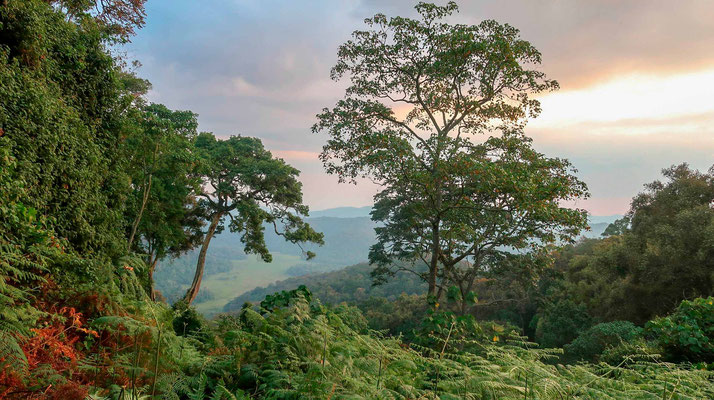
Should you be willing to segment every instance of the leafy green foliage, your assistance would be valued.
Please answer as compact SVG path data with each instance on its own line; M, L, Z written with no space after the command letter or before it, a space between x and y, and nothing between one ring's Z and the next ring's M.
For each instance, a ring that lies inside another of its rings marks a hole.
M368 300L358 303L358 306L363 313L369 324L370 328L381 331L386 331L391 335L403 335L406 340L412 340L415 330L419 328L421 322L427 315L428 308L423 295L412 294L410 295L403 293L394 299L389 299L385 297L370 297Z
M44 220L33 208L29 208L19 202L25 192L21 182L13 181L11 175L16 166L14 159L10 156L4 142L0 141L0 197L4 198L0 206L0 332L3 342L10 343L2 348L12 349L13 338L5 333L15 331L26 333L43 313L32 305L33 291L28 288L42 283L46 280L41 276L48 270L48 259L58 256L60 243L47 228Z
M646 324L646 335L653 338L662 348L666 357L675 361L686 360L692 362L702 361L707 362L714 362L714 297L699 298L692 301L684 300L671 315L654 319Z
M583 213L560 208L556 202L585 194L567 162L538 155L518 129L508 129L476 146L458 135L483 132L495 121L513 122L537 113L538 103L523 95L556 87L540 73L521 66L540 62L540 55L510 27L489 21L475 27L439 23L457 7L418 4L421 21L378 15L368 21L377 31L361 32L341 48L335 75L352 74L348 98L323 114L317 126L332 133L322 161L348 179L367 173L388 184L375 219L404 227L432 216L428 197L435 194L443 202L432 206L445 216L438 221L437 271L425 256L427 272L440 280L444 298L413 296L423 288L424 264L397 263L405 279L372 289L366 266L335 272L315 296L304 286L292 286L232 315L209 321L183 301L171 307L152 301L146 289L156 261L191 248L201 235L199 216L211 220L197 261L196 292L211 237L226 226L241 234L245 252L271 259L263 233L266 224L291 243L323 241L303 218L307 215L295 169L270 154L257 139L238 137L218 141L212 134L196 135L196 114L145 103L141 96L150 85L126 70L108 49L143 24L143 0L3 1L0 12L0 399L29 395L51 399L338 399L356 398L409 399L713 398L712 372L659 361L649 343L631 339L639 329L623 323L599 325L585 332L569 348L599 357L601 364L554 365L562 350L537 348L509 324L477 320L479 298L494 294L471 286L499 280L498 291L514 287L539 301L555 299L541 314L537 328L544 343L568 340L591 324L583 306L564 299L573 281L536 285L537 278L549 261L545 245L576 234ZM633 211L604 239L585 249L569 248L576 261L558 264L567 279L582 273L584 287L615 272L613 298L624 288L646 295L662 289L664 304L678 297L666 287L686 272L691 296L711 290L709 259L712 174L700 174L682 166L667 170L668 184L654 183L633 202ZM713 297L682 303L674 314L650 322L645 330L670 360L711 361ZM527 228L497 245L529 251L525 256L492 249L478 255L464 246L481 243L474 223L503 227L513 222ZM385 243L398 244L379 256L423 255L435 247L408 248L410 226L401 237L392 232ZM400 122L382 101L388 99L416 107ZM496 200L513 206L512 221L488 213ZM381 65L396 59L406 68L376 80ZM323 306L315 297L331 302L357 300L367 317L354 305ZM395 334L409 332L409 342L369 329L367 323ZM455 214L440 206L464 204L469 211ZM600 278L592 271L615 260ZM509 94L495 89L492 79L507 85ZM632 248L634 264L621 264ZM405 181L393 174L408 166ZM596 263L587 257L605 248ZM452 79L467 86L451 90ZM388 289L388 299L372 298ZM406 97L389 98L401 90ZM659 304L646 312L667 308Z
M93 20L83 19L74 24L66 21L44 1L9 2L0 8L0 127L3 133L1 140L9 143L10 150L17 163L13 179L23 182L27 191L22 203L53 219L53 229L58 237L65 238L78 250L115 256L121 253L124 241L122 230L122 203L126 196L126 177L122 170L119 148L122 113L134 99L129 93L123 92L113 59L105 50L101 31Z
M532 349L508 328L497 324L479 324L474 319L440 311L433 314L423 328L429 333L424 343L407 345L398 339L364 331L364 321L353 307L328 308L307 300L307 290L279 293L269 305L271 310L246 308L236 317L224 317L218 320L217 331L225 347L221 353L207 356L200 374L181 379L189 386L175 385L176 390L202 394L206 399L218 392L240 393L236 397L288 399L297 398L331 399L338 398L377 398L384 399L443 398L523 399L527 391L529 397L544 399L575 398L591 399L606 398L622 399L671 397L679 398L711 396L714 390L710 381L711 372L693 370L655 361L636 361L626 368L606 365L551 365L544 362L558 357L558 351Z
M311 242L321 244L324 238L301 219L308 214L308 207L302 204L301 184L297 179L299 171L285 163L282 159L273 158L270 152L265 149L259 139L237 136L233 136L226 140L217 140L212 134L203 132L196 138L195 148L201 159L200 175L203 187L213 192L200 192L201 202L211 222L202 245L193 282L184 299L189 305L198 293L205 265L205 256L213 235L224 228L224 220L229 219L228 227L233 232L242 232L241 241L247 254L258 254L266 263L273 259L265 244L263 223L271 224L275 232L291 243ZM315 255L310 252L306 252L308 259Z
M459 9L452 1L443 7L421 2L415 6L419 19L376 15L365 20L370 30L353 32L353 39L340 46L337 63L332 72L332 79L348 78L350 83L345 98L319 115L313 130L330 136L320 156L328 173L337 174L342 182L366 176L384 187L376 196L372 218L379 223L376 243L370 251L370 261L378 265L374 272L375 282L384 282L400 269L414 270L417 265L427 264L429 268L422 276L428 285L428 295L439 299L448 286L458 285L464 300L478 278L505 257L504 249L530 250L536 253L559 239L571 240L585 225L584 211L559 207L560 202L587 196L586 186L573 175L571 165L565 160L547 158L534 151L521 129L524 119L538 115L541 106L529 95L557 88L557 84L529 66L540 63L540 53L511 26L487 20L477 25L448 24L443 20ZM474 135L489 133L486 143L475 144ZM525 268L537 257L526 256L519 265ZM406 116L399 115L396 106L408 106ZM404 261L394 268L393 260ZM500 133L492 129L500 125Z
M300 285L297 289L279 292L271 295L266 296L264 300L260 302L260 308L265 310L271 312L279 308L284 308L290 305L292 301L297 298L303 299L309 303L312 299L312 294L304 285Z
M203 238L201 230L203 219L203 210L198 206L195 196L201 182L196 173L197 158L194 154L192 141L196 139L197 115L189 111L173 111L160 104L136 107L127 125L131 132L123 143L122 148L128 160L128 170L131 180L131 191L126 212L128 223L128 249L146 254L149 270L147 274L148 290L153 299L153 274L158 262L170 256L175 257L199 245Z
M370 298L383 298L392 303L403 293L409 295L423 293L426 287L422 280L412 274L404 272L400 273L391 281L383 285L373 286L370 274L373 267L367 264L360 264L335 271L286 279L264 287L258 287L243 294L226 304L224 311L229 312L238 311L245 302L257 303L263 300L266 296L276 292L293 290L305 284L315 297L325 304L336 305L345 302L359 305L363 311L367 311Z
M714 288L712 235L714 227L714 209L710 206L714 200L714 175L693 170L684 164L664 169L665 182L656 181L646 185L646 190L633 198L631 209L625 219L618 222L611 230L624 232L599 240L587 240L562 252L555 266L563 273L564 283L562 296L586 305L589 313L600 320L629 320L640 325L657 316L672 312L682 300L712 295Z
M67 16L70 19L81 21L84 16L89 16L95 20L102 28L103 32L113 40L122 42L127 41L136 33L135 30L142 27L145 23L145 6L146 0L51 0L47 2L61 9Z
M641 338L642 332L642 328L636 326L628 321L613 321L615 322L601 323L593 326L581 333L574 341L564 346L565 354L566 358L572 360L582 360L596 363L601 360L601 356L605 350L636 341ZM610 353L610 357L614 356Z
M592 319L583 305L577 304L570 300L561 300L545 307L544 312L537 318L536 337L539 344L546 347L562 347L572 341L592 325Z

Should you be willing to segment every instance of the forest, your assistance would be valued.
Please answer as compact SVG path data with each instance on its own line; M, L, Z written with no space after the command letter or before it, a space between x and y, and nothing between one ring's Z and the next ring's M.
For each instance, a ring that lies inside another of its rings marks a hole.
M590 196L571 161L538 152L525 126L542 111L536 95L559 89L559 83L540 71L541 53L512 26L489 19L474 25L447 22L459 6L417 3L414 18L378 14L368 18L339 49L330 78L343 88L343 98L319 111L305 133L325 140L320 159L327 173L346 183L369 180L379 185L370 214L348 231L335 229L325 217L310 218L298 169L273 154L259 138L201 131L196 113L149 102L150 82L139 75L139 65L119 51L146 24L145 0L0 0L0 399L105 400L192 399L713 399L714 391L714 169L702 172L685 163L662 167L660 180L644 183L626 215L589 237L588 211L564 204ZM282 280L234 295L219 313L203 315L197 307L212 298L204 283L226 271L220 261L279 263L277 250L293 251ZM324 245L327 237L337 237L343 246ZM364 246L364 255L344 253Z

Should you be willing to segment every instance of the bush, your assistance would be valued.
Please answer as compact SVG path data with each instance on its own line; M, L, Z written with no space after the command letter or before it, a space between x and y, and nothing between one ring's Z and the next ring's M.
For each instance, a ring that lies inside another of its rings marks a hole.
M414 329L418 328L422 320L427 315L427 305L425 296L401 294L396 300L390 300L384 297L371 297L358 305L369 322L370 328L377 330L385 330L392 335L404 334L406 338L411 338Z
M577 304L570 300L561 300L546 307L544 311L537 321L536 330L536 341L544 347L561 347L573 341L582 332L592 325L592 320L584 305Z
M714 361L714 297L696 299L692 301L683 300L674 313L668 316L655 319L647 323L645 327L646 335L654 340L661 347L664 357L672 361L709 362Z
M648 361L654 361L661 357L658 349L652 347L652 344L643 338L638 338L632 341L623 343L613 347L606 348L599 357L599 361L615 366L633 364L637 362Z
M615 322L601 323L596 325L588 329L582 333L571 343L564 347L566 360L574 361L581 360L593 362L601 361L601 356L605 350L623 345L639 338L642 333L642 328L638 327L629 321L613 321Z
M205 348L209 348L215 345L215 339L208 321L192 307L188 306L184 301L179 301L173 305L174 317L172 324L175 334L181 336L192 338L201 343Z

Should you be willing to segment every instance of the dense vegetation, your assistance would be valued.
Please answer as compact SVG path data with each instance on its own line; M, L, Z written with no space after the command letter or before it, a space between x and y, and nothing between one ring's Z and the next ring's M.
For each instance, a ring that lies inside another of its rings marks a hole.
M247 300L257 301L209 321L190 306L214 257L208 247L214 234L225 228L241 237L233 245L268 262L272 257L263 231L266 224L290 244L320 243L323 236L307 222L297 170L269 153L258 139L238 136L223 140L199 131L195 114L145 102L149 83L134 75L131 64L111 52L144 23L143 0L64 1L8 0L0 4L0 399L359 399L546 399L581 398L701 399L714 397L714 303L710 259L714 175L679 166L664 171L668 181L649 184L625 218L607 229L608 237L555 248L585 224L583 212L559 207L558 200L581 196L586 191L567 161L539 155L521 131L510 129L475 147L440 133L425 147L417 147L384 120L393 114L377 106L378 130L371 134L342 107L322 114L319 126L332 132L327 158L348 152L347 176L384 160L384 145L397 150L414 172L399 178L388 162L379 173L388 185L373 216L383 224L372 253L381 268L373 278L367 264L331 273L318 286L313 276L295 279L317 287L268 292L257 290ZM437 80L467 68L465 81L478 82L482 57L505 68L512 89L536 92L556 86L539 72L521 69L519 62L540 62L540 55L511 27L488 21L476 27L438 23L457 6L418 5L424 21L376 16L370 23L397 30L402 45L409 47L409 35L438 37L438 63L417 65ZM336 74L354 73L352 96L379 96L409 80L369 82L362 70L405 48L369 49L369 40L343 46ZM463 102L485 94L484 108L463 115L467 131L485 131L491 119L513 122L538 107L532 100L482 87ZM199 248L187 294L172 306L162 302L153 285L158 262ZM409 120L426 129L430 112L455 106L443 85L433 85L435 92ZM433 212L446 204L464 205L467 214ZM523 229L508 239L508 210ZM445 149L453 150L454 159L424 157ZM437 230L441 241L411 242ZM429 198L435 193L446 194L433 210ZM376 104L354 99L360 113ZM396 231L416 223L418 236ZM354 150L342 135L354 128ZM494 231L482 232L476 222L494 225ZM440 253L430 258L423 244ZM359 31L355 37L365 39L372 33ZM501 215L486 209L500 204ZM411 192L423 183L427 190Z
M309 286L315 297L319 298L323 303L337 305L344 302L356 304L373 297L381 297L393 302L400 294L424 294L426 286L418 276L404 272L399 273L395 279L382 285L374 286L371 276L372 267L365 263L334 271L317 274L307 274L271 284L266 287L258 287L237 297L225 306L225 311L229 312L238 310L247 302L259 303L268 295L276 292L293 290L302 285Z

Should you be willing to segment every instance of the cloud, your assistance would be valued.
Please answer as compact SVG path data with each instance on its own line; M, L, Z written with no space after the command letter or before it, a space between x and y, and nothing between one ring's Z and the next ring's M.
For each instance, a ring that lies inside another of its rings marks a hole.
M556 126L571 123L594 122L599 123L649 119L657 124L663 119L670 119L674 117L683 117L708 113L714 113L714 103L710 100L714 89L714 68L705 70L665 76L638 74L625 75L601 84L574 90L564 90L546 95L540 98L544 111L540 117L532 124L539 127ZM632 124L626 124L622 127L630 128Z
M691 0L678 1L552 0L483 0L459 2L462 10L452 21L473 24L488 18L512 24L544 54L541 69L561 83L561 91L542 97L544 113L530 124L527 132L534 137L536 146L551 156L570 158L590 187L594 197L585 204L602 212L622 212L643 184L658 177L660 168L686 160L699 168L706 168L714 153L714 107L709 97L714 90L714 26L709 17L714 14L714 2ZM224 136L240 134L261 138L269 149L303 171L305 200L314 207L369 204L377 186L371 184L337 185L335 177L325 175L317 156L326 138L309 132L317 113L343 96L345 83L330 81L329 72L336 60L337 47L349 39L351 31L364 28L363 19L379 12L394 15L414 16L413 0L324 0L305 2L266 0L240 0L213 2L178 0L170 2L148 2L148 23L129 47L130 54L145 64L140 73L155 85L149 99L176 109L189 109L199 113L200 128Z
M588 124L570 126L563 130L527 128L526 132L534 138L534 146L546 155L567 158L577 170L577 176L588 184L592 198L579 206L586 208L596 215L623 214L629 207L629 200L643 189L644 184L661 178L661 170L674 164L689 163L691 167L705 171L714 164L714 124L703 130L684 133L655 132L633 135L616 131L606 134L598 130L593 131ZM649 121L644 121L640 129L646 132ZM676 125L675 119L669 123Z
M319 160L319 153L317 152L300 151L292 150L276 150L271 152L273 155L284 159L288 161L307 161L311 162Z

